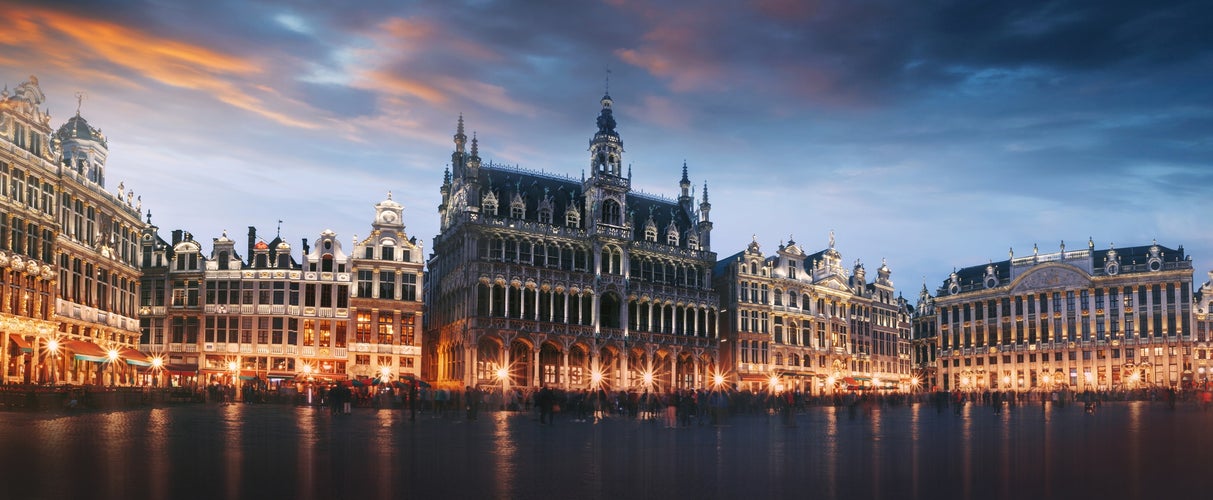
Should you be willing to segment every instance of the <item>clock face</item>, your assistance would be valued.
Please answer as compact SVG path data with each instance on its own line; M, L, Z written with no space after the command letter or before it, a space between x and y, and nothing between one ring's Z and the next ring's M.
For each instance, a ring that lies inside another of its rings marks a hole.
M396 214L393 212L384 212L381 216L381 220L386 223L392 223L396 221Z

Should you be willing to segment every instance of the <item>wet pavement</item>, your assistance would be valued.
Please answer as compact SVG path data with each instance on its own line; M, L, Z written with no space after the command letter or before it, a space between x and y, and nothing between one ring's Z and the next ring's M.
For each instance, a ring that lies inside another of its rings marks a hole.
M541 426L535 414L482 412L476 421L422 414L415 423L401 410L355 409L352 415L331 415L325 409L268 405L197 405L85 414L0 412L0 499L121 498L126 499L347 498L828 498L989 499L1048 498L1207 498L1213 494L1213 412L1188 405L1172 410L1155 402L1106 403L1092 416L1077 407L1045 410L1040 405L1013 407L997 415L988 407L967 407L960 416L925 405L887 407L867 412L818 406L798 414L792 426L778 415L734 415L723 424L667 429L660 422L611 417L596 423L559 418L555 425Z

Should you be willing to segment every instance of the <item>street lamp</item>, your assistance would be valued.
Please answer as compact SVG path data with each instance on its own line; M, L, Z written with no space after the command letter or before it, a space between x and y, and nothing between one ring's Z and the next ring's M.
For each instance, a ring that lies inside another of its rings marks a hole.
M52 359L50 373L52 386L56 383L55 377L56 373L56 360L60 345L58 339L50 339L47 345L47 349Z
M155 386L160 386L160 378L164 366L164 362L163 357L156 355L151 360L151 365L153 372L153 381Z
M313 396L312 377L313 367L309 364L304 364L302 367L302 372L304 376L307 383L306 389L307 399L307 404L310 405L313 403Z
M119 357L118 350L110 348L107 352L107 359L106 363L108 364L110 373L110 386L115 385L117 375L116 370L115 363Z
M238 371L238 363L234 360L230 360L228 363L228 368L231 372L231 385L233 393L232 396L232 402L236 401L239 396Z
M498 367L495 374L501 385L502 389L500 410L505 410L507 403L507 399L506 394L507 388L506 386L509 374L507 367Z

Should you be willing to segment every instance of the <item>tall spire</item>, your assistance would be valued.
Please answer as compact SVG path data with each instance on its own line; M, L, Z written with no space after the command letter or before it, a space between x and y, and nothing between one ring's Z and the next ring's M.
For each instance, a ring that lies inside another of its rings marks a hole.
M596 122L598 130L590 141L591 166L594 175L604 174L616 177L622 177L622 157L623 149L622 142L617 131L615 130L616 124L612 111L613 101L609 94L604 94L600 102L602 107Z
M462 113L460 113L457 126L457 132L454 136L454 140L456 147L456 151L462 153L464 150L467 138L464 131L464 122Z
M471 156L474 158L478 158L478 140L474 131L473 135L471 149Z
M688 210L692 195L691 192L691 183L688 176L687 162L686 164L685 158L682 167L682 176L679 184L681 192L680 196L680 200L684 203L688 204Z

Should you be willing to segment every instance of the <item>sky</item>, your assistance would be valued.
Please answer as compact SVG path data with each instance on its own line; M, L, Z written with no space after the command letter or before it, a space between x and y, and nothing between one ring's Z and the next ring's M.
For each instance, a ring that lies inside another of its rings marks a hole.
M953 269L1042 252L1095 246L1182 245L1193 260L1195 283L1207 282L1213 263L1213 4L1205 1L903 1L899 0L605 1L152 1L24 2L4 0L0 2L0 82L11 89L36 74L55 128L79 111L109 137L108 190L122 182L139 196L165 238L172 229L189 230L206 248L225 231L242 247L249 225L269 240L277 233L296 246L330 228L346 243L369 233L375 204L390 194L405 207L406 232L429 248L438 228L439 189L461 113L485 160L579 178L589 165L588 144L608 84L635 190L676 198L683 162L697 191L707 182L713 223L712 248L722 259L756 240L768 256L791 238L810 253L826 248L831 230L846 263L863 262L870 278L885 258L897 290L913 301L925 281L933 293Z

